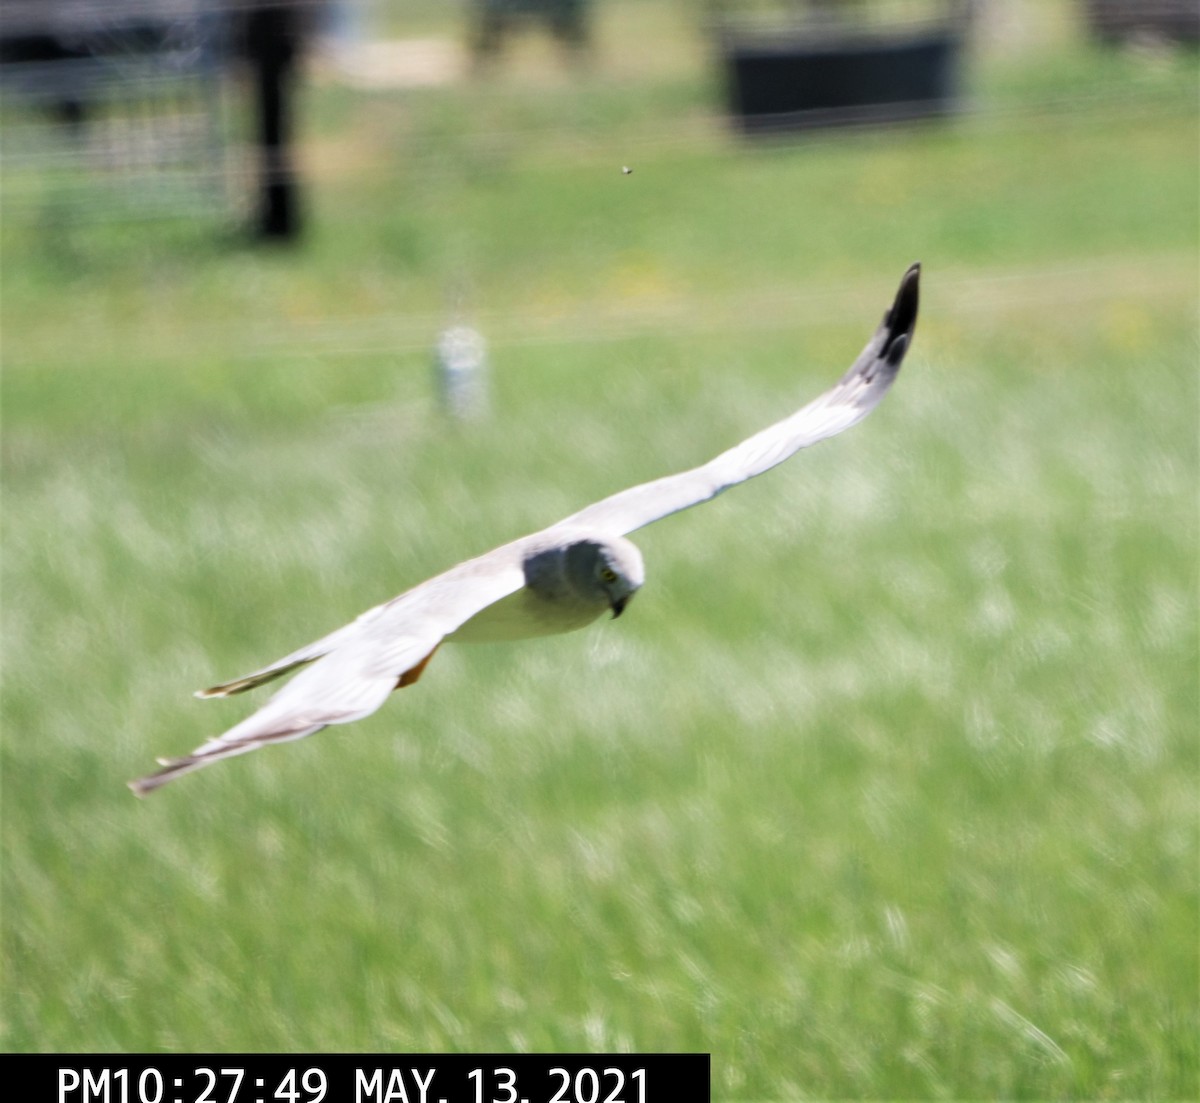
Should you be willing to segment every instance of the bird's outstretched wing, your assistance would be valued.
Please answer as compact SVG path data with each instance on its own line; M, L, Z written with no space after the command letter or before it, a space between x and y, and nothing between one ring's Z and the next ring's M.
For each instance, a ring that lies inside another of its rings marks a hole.
M787 418L758 433L697 468L635 486L594 503L556 525L624 535L668 515L713 498L723 490L770 470L803 448L840 433L865 418L881 400L894 381L912 339L918 311L919 263L907 269L895 298L880 327L849 370L834 387Z
M159 760L163 769L128 784L141 797L178 777L222 759L239 755L267 744L301 739L327 726L361 719L376 711L396 687L412 683L443 638L480 611L521 588L524 580L518 544L509 544L460 565L369 611L347 626L253 674L201 694L216 697L250 688L301 666L305 667L250 717L183 757Z

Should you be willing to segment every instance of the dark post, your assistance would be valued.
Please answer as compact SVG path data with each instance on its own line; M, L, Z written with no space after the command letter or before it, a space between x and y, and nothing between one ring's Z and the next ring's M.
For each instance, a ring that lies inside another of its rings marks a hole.
M266 1L246 13L245 50L251 68L257 114L260 169L260 196L257 229L260 236L270 239L285 240L296 239L301 229L297 182L292 157L294 78L301 30L299 9L291 3Z

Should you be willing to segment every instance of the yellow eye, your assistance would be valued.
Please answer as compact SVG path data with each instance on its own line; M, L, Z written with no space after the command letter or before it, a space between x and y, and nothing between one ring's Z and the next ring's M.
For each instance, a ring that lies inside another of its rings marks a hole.
M611 568L605 568L601 570L600 575L601 580L605 583L610 584L616 581L618 576Z

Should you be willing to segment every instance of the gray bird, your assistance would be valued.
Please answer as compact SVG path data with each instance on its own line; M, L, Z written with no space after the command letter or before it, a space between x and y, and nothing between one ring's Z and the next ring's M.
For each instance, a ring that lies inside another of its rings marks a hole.
M890 310L856 362L834 387L793 414L698 467L624 490L593 504L550 527L468 560L368 611L349 624L251 674L197 693L202 698L225 697L248 690L295 670L300 672L251 716L183 757L159 760L163 769L128 784L140 797L186 773L264 745L307 737L330 725L352 722L374 713L394 690L415 683L441 643L507 640L562 633L582 628L607 611L618 617L645 580L641 553L624 535L661 518L704 501L781 463L800 449L844 431L867 416L893 384L912 339L918 311L919 264L906 271Z

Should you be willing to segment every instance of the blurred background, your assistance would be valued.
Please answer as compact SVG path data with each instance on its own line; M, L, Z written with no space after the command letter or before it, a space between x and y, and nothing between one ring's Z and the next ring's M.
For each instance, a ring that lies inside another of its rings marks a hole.
M714 1098L1196 1098L1198 1084L1197 645L1198 27L1194 3L1105 0L405 0L260 3L250 0L6 1L0 19L3 612L4 1047L10 1050L701 1050L713 1053ZM235 723L253 701L195 702L190 691L260 666L458 560L550 523L610 491L703 461L824 390L862 347L910 261L924 264L918 336L895 391L867 423L726 496L638 533L650 581L622 621L551 641L441 651L423 679L365 722L218 766L138 803L123 782Z

